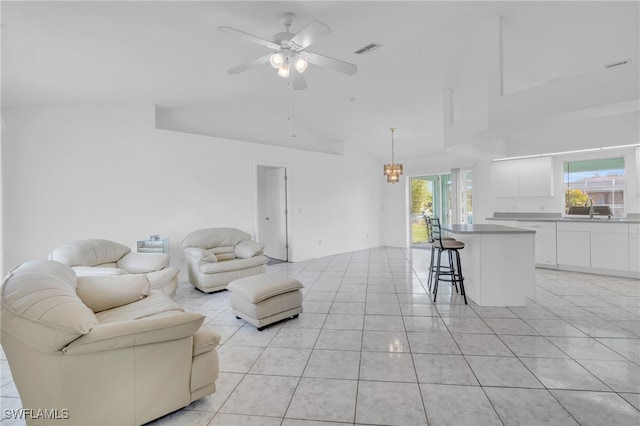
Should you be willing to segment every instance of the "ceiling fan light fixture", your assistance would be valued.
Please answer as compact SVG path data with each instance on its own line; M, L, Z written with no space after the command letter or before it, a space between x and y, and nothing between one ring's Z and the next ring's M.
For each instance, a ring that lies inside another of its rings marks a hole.
M271 55L269 61L272 67L276 69L278 69L284 62L284 58L282 54L278 52Z
M278 76L284 78L289 78L290 74L290 68L288 63L287 62L283 62L278 68L277 73Z
M308 63L305 59L301 57L297 57L294 61L294 66L297 71L301 74L305 72L308 67Z

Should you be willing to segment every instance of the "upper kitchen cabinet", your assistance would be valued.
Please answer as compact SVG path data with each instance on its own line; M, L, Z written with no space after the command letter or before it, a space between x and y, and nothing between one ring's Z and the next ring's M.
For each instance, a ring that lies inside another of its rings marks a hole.
M492 163L492 177L494 192L497 197L549 197L553 196L553 157L537 157L524 159L497 161Z

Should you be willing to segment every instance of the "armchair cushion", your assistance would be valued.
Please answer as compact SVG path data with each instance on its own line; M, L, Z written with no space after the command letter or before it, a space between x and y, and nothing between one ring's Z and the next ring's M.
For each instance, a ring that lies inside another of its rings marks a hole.
M264 248L264 244L258 243L254 241L250 240L243 240L237 244L234 251L237 258L243 258L245 259L250 258L262 253Z
M130 274L128 275L102 276L84 276L78 277L78 282L76 290L78 295L83 302L96 313L138 301L148 296L150 289L150 283L146 276Z
M247 259L237 259L233 261L220 262L214 263L205 264L200 267L200 272L204 274L213 274L250 268L262 265L266 263L262 257L255 257Z
M129 247L112 241L101 239L87 239L73 242L59 247L51 252L49 258L69 266L96 266L108 263L116 262L132 250Z
M163 269L169 265L170 257L169 253L145 253L129 252L122 257L117 263L117 267L126 271L132 274L139 274L146 273Z
M25 344L45 353L50 353L58 351L82 335L87 333L99 323L93 311L83 303L76 293L77 278L71 269L57 262L41 260L22 264L8 274L2 287L3 330L10 333Z
M239 241L251 239L251 236L246 232L233 228L209 228L207 229L202 229L192 232L183 240L182 245L184 247L196 247L204 249L208 249L216 247L229 247L233 248Z
M184 250L187 255L203 263L213 263L217 262L217 258L215 254L210 251L199 248L193 247L188 247L184 249Z

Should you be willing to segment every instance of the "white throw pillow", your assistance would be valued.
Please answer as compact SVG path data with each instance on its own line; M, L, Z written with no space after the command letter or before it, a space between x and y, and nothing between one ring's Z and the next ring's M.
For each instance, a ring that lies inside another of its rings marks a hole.
M138 301L148 296L150 288L150 284L146 276L132 274L128 275L104 276L79 276L76 291L81 300L96 313Z
M254 241L250 240L244 240L236 245L235 249L235 253L236 257L245 259L253 257L257 255L261 254L264 248L264 244L258 243Z

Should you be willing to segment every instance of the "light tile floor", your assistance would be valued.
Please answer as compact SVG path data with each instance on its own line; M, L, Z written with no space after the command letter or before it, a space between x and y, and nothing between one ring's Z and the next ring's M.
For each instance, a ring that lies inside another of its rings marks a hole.
M247 425L324 426L349 424L368 425L640 425L640 280L536 269L537 294L526 307L480 307L471 302L465 306L461 297L445 285L440 286L437 303L432 303L426 289L429 250L380 247L296 263L271 265L268 269L294 276L304 284L304 311L299 318L259 331L235 317L228 308L228 292L204 294L181 282L176 300L188 310L207 314L207 324L223 336L219 350L220 374L216 392L150 424L154 426L175 425ZM3 355L1 393L2 408L18 408L21 404ZM14 420L4 419L1 426L14 424Z

